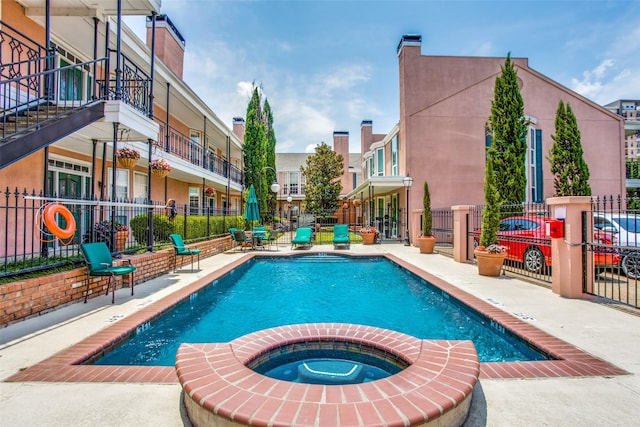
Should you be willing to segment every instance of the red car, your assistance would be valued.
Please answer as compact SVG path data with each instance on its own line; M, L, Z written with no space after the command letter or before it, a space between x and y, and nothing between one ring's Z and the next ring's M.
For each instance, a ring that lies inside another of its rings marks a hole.
M501 220L498 233L499 244L507 248L507 259L523 263L525 269L530 272L538 273L542 272L544 267L551 267L551 239L545 236L545 216L515 216ZM602 252L591 252L594 257L594 264L600 267L617 265L620 258L618 254ZM612 244L614 238L612 234L596 230L594 234L594 240L607 244ZM477 236L474 240L477 246L481 230L477 230Z

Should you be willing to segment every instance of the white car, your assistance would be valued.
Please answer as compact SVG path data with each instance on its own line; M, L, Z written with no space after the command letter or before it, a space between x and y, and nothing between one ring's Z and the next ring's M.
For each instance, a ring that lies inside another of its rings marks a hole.
M614 235L616 242L620 247L620 255L622 255L620 264L625 274L630 278L636 279L640 278L640 213L636 214L630 213L594 213L594 228L610 233Z

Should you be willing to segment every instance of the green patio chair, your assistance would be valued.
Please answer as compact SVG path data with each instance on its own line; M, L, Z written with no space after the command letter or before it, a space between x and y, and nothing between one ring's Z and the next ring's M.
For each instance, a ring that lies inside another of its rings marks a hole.
M127 262L129 265L114 266L112 256L107 246L104 242L97 242L95 243L89 243L81 244L80 248L86 263L87 272L85 298L84 302L86 303L88 298L89 285L90 277L95 276L109 276L109 281L105 295L108 295L109 289L113 282L112 299L113 304L115 301L115 288L116 284L114 278L118 276L129 274L131 275L131 295L134 295L134 280L133 273L137 268L131 264L130 259L123 259L122 262Z
M177 259L178 256L191 256L191 272L193 272L193 255L197 256L198 266L199 270L199 256L202 250L198 249L191 249L186 247L181 235L177 234L172 234L169 236L174 248L174 272L176 271Z
M338 246L345 246L350 250L350 244L349 229L348 224L336 224L333 229L333 241L334 249L337 249Z
M243 252L246 247L252 248L253 244L252 243L252 238L247 236L246 235L244 230L240 230L235 228L230 228L231 237L236 243L236 248L240 248Z
M301 227L296 230L296 235L291 241L292 245L292 249L298 246L298 245L303 246L313 246L311 241L313 230L309 227Z

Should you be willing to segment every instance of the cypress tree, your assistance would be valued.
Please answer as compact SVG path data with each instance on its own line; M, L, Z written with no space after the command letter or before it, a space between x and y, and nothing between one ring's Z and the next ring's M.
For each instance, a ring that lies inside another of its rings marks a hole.
M491 105L490 130L492 138L492 142L489 154L492 158L497 190L501 198L501 204L520 204L526 200L526 171L525 166L527 125L524 116L524 103L520 91L516 71L508 53L501 74L495 80L494 98Z
M273 114L269 102L265 98L264 107L264 119L266 135L265 164L266 169L263 170L264 183L265 187L265 204L266 212L270 213L275 212L277 205L277 194L271 191L270 187L276 178L275 150L276 142L275 131L273 127Z
M487 157L484 182L484 189L485 205L482 212L482 229L480 239L480 245L487 247L494 244L498 244L498 238L497 233L499 229L500 219L500 195L497 189L496 178L494 170L492 155Z
M258 192L262 189L261 183L259 181L259 175L262 168L264 156L264 150L261 149L264 143L265 135L262 119L261 99L258 87L254 86L253 93L250 101L247 107L246 120L243 150L244 176L244 185L247 190L252 184Z
M572 110L569 103L565 104L560 99L556 113L555 124L555 134L551 136L554 141L547 158L551 166L551 171L554 176L555 196L591 196L591 189L588 182L590 174L588 167L584 159L580 133L575 115Z

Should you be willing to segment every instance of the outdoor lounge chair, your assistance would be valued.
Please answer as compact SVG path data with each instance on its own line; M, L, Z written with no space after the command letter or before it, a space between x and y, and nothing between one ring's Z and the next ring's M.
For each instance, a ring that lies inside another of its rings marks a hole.
M105 295L108 295L109 288L113 282L112 299L113 304L115 301L115 288L116 284L114 278L116 276L131 274L131 295L134 295L134 280L133 273L137 268L130 263L132 262L128 259L121 260L129 265L114 266L112 256L107 246L104 242L91 243L81 244L80 248L85 260L87 268L87 272L85 298L84 302L87 303L90 280L90 276L109 276L109 281Z
M334 234L333 241L334 249L337 249L338 246L346 246L348 250L350 248L350 244L349 229L348 224L337 224L334 226L333 233Z
M240 247L244 252L245 247L252 248L252 238L246 236L245 231L234 228L230 228L230 233L232 238L236 243L236 247Z
M292 245L292 249L298 245L307 246L313 246L311 241L313 230L309 227L301 227L296 230L296 235L291 241Z
M191 256L191 272L193 272L193 256L196 255L198 263L198 270L199 268L199 256L202 250L198 249L194 249L186 248L183 240L181 234L171 234L169 237L174 247L174 272L176 271L177 259L178 256Z

